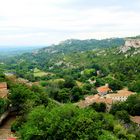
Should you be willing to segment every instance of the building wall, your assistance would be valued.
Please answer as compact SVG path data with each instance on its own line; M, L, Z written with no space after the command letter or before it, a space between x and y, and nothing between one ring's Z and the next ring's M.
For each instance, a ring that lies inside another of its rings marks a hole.
M121 96L119 97L108 97L110 98L114 101L126 101L128 97L129 96Z

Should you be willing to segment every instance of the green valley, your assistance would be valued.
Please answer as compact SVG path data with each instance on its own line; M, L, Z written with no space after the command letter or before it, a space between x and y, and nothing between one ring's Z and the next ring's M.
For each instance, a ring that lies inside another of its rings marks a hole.
M54 45L27 53L25 53L8 58L0 59L0 69L1 73L0 78L0 84L6 81L8 92L6 98L1 96L0 101L0 114L3 114L7 110L16 115L16 119L11 126L11 130L19 139L28 140L54 140L65 139L69 140L73 139L102 140L140 140L140 130L139 123L135 120L135 116L139 117L140 103L140 45L139 37L133 37L131 38L113 38L101 40L67 40L57 45Z

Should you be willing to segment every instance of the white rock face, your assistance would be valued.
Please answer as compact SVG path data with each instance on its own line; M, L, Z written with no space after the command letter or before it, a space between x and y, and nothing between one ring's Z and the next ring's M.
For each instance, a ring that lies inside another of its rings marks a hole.
M139 47L140 49L140 39L126 39L125 42L124 46L121 46L120 52L126 53L124 52L126 52L132 48L138 49Z
M140 39L129 39L125 41L125 46L137 48L140 48Z

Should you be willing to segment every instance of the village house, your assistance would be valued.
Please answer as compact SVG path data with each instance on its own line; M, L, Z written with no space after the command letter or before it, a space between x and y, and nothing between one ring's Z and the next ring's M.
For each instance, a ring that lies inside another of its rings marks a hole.
M83 100L75 104L82 108L88 107L89 106L93 104L94 103L105 103L107 107L107 110L110 110L111 107L113 102L120 101L126 101L127 98L131 95L136 94L132 92L127 90L127 89L120 90L116 93L112 93L112 94L109 93L113 91L106 85L98 88L97 87L98 94L86 96L85 99L86 100Z
M105 103L107 108L107 110L111 110L110 109L113 102L111 98L107 98L99 95L100 94L96 94L96 95L86 97L85 100L89 105L93 104L94 103Z
M139 128L140 126L140 116L130 116L131 121L138 125Z
M112 91L109 87L107 83L105 86L98 87L97 90L99 95L102 96L106 95L107 94Z
M114 101L126 101L129 96L134 94L136 93L126 90L128 89L122 89L124 90L120 90L116 93L110 94L108 94L104 97L112 99Z
M75 104L82 108L87 107L91 105L96 102L97 103L105 103L107 106L107 110L109 110L112 104L112 99L107 98L103 97L98 94L94 94L96 95L92 95L85 97L85 100L83 100Z
M82 108L83 108L87 107L95 102L95 99L96 101L99 97L99 95L97 93L96 95L92 95L85 97L85 100L82 100L75 104L76 105Z
M7 84L6 82L1 82L0 85L0 98L7 98L8 93Z

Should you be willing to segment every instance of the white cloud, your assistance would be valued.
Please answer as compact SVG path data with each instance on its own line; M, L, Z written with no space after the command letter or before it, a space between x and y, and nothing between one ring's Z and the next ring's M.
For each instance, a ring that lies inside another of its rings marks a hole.
M94 5L83 9L84 10L76 9L75 7L81 6L79 0L79 5L72 5L72 3L76 1L72 0L15 0L0 0L0 46L3 45L45 45L55 43L59 41L64 40L70 38L77 38L81 39L92 38L102 38L118 36L127 36L136 35L140 33L140 10L133 10L131 9L127 10L120 5L98 6L96 4L95 8Z

